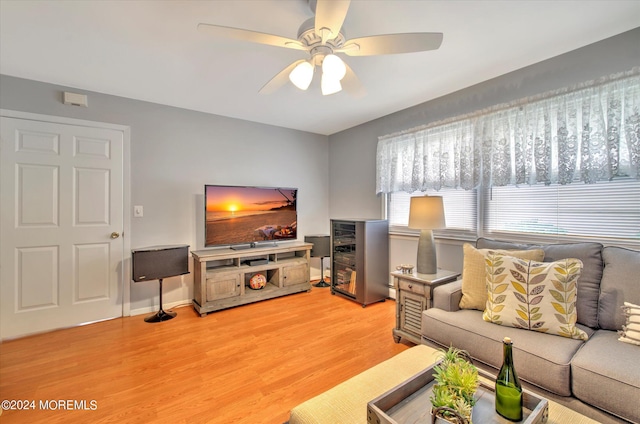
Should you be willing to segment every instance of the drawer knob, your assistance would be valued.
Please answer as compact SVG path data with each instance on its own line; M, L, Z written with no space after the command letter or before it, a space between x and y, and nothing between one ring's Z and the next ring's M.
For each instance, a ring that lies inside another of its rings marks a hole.
M408 287L410 289L412 289L413 285L412 287L412 284L409 284Z

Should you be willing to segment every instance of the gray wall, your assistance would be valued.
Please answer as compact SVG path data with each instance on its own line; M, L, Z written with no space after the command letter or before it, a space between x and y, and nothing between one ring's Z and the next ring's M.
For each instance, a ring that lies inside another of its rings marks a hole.
M143 205L144 218L132 218L133 210L125 211L131 218L130 244L132 248L166 244L189 244L192 250L203 248L203 225L204 219L203 184L278 186L299 187L298 204L299 240L306 234L328 233L328 138L324 136L112 96L6 76L0 76L0 108L19 111L125 125L131 127L131 205ZM131 313L152 311L158 304L158 288L157 281L131 284ZM165 279L163 300L166 305L188 302L192 299L192 275ZM66 106L61 101L63 90L88 94L88 108Z
M640 66L640 27L630 31L473 86L335 134L329 136L329 173L330 217L335 218L351 216L380 217L382 200L375 192L375 156L378 137L448 118L473 112L484 108L580 83L618 72L628 71L635 66ZM418 239L392 236L390 262L392 267L400 263L414 263ZM462 263L462 251L459 242L457 248L448 243L439 242L438 250L439 266L461 271Z
M328 233L329 218L378 218L382 216L382 198L375 195L375 154L378 137L428 123L629 69L640 64L640 28L606 40L364 124L328 137L91 92L0 75L0 108L125 125L131 127L131 205L144 205L144 218L131 218L131 248L171 243L189 243L192 249L203 248L203 187L205 183L294 186L299 188L299 227L302 234ZM131 310L153 309L157 302L157 283L151 282L131 285ZM165 303L187 302L193 297L191 276L165 280ZM414 263L417 241L411 237L392 237L390 264ZM441 267L457 270L462 268L462 255L459 242L439 242L438 251ZM63 90L89 94L89 108L65 106L60 100Z

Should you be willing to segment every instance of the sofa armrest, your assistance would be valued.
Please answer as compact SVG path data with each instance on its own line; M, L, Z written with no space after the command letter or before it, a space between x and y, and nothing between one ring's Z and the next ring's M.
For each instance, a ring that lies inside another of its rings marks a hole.
M461 287L462 283L461 279L453 282L436 287L433 291L433 307L448 311L456 311L460 309L459 304L462 297Z

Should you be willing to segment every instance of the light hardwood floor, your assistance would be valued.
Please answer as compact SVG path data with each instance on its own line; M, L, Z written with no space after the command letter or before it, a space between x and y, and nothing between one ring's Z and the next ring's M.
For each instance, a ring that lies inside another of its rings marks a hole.
M129 317L13 340L0 344L0 399L35 401L36 411L2 411L0 423L155 423L282 423L287 421L291 408L308 399L408 348L412 344L394 343L392 333L395 320L395 302L390 300L365 307L330 293L329 288L314 288L308 293L301 293L212 313L202 319L190 306L176 309L178 316L170 321L153 324L145 323L142 316ZM86 401L87 410L39 410L41 400L58 408L58 401Z

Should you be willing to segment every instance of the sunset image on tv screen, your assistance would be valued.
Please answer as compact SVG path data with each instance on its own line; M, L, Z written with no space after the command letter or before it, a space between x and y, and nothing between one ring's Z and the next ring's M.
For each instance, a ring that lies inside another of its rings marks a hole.
M269 240L297 239L297 215L296 211L297 189L280 188L219 186L209 185L205 187L206 235L205 246L241 244Z

